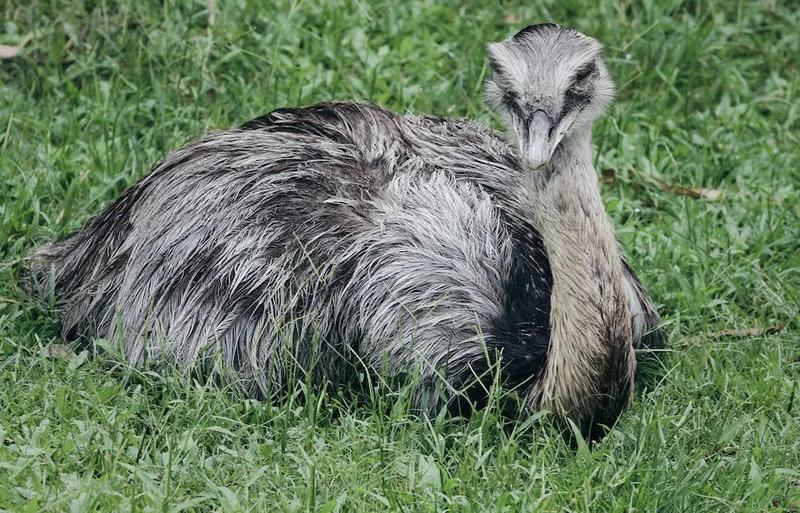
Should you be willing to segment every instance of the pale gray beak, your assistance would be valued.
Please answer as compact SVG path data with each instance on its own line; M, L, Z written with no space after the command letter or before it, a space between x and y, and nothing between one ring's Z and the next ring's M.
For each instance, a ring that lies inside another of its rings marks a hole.
M522 154L523 159L531 169L537 169L547 164L550 160L558 143L561 138L554 134L554 122L551 116L542 109L537 109L531 116L527 125L527 134L521 134L520 140L525 142L523 143Z

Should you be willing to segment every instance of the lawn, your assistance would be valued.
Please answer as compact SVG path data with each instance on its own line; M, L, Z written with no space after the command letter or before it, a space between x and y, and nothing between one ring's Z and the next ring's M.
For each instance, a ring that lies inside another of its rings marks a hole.
M453 1L217 1L212 16L207 1L10 1L0 6L0 44L15 45L32 36L17 56L0 62L0 410L0 511L573 511L800 512L800 60L800 10L795 2L755 1L602 0L592 6L575 0L481 2ZM383 394L353 406L347 398L310 393L301 402L302 384L284 403L262 403L181 376L111 370L110 361L58 347L58 320L46 303L29 299L18 277L27 253L38 244L73 231L176 147L204 133L233 126L276 108L334 99L366 99L399 111L472 118L500 126L481 102L485 42L503 39L524 26L546 20L570 25L607 43L607 60L619 87L618 99L594 131L605 200L621 241L664 318L670 338L657 378L639 383L634 403L606 439L594 447L569 445L541 414L511 423L490 409L466 421L443 416L428 420L409 414L403 394Z

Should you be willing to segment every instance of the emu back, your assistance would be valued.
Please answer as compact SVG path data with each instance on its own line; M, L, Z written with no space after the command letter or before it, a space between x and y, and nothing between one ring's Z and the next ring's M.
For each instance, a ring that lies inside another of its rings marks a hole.
M204 137L174 152L74 235L37 250L35 272L41 285L54 281L64 340L80 342L96 336L122 342L128 362L139 366L151 361L216 374L215 357L259 398L268 395L298 373L310 372L313 382L345 383L356 369L393 375L413 374L419 381L416 405L431 412L465 391L470 400L480 402L485 386L475 386L497 361L506 387L525 387L540 372L548 349L551 277L541 240L528 215L520 163L499 134L474 123L426 117L404 117L372 105L341 103L275 111L235 129Z

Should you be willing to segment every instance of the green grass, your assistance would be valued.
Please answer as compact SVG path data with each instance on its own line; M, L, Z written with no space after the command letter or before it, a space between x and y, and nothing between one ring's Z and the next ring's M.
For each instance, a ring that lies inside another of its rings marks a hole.
M40 1L4 3L0 10L0 43L13 44L32 31L34 37L18 58L0 64L0 384L0 510L19 511L687 511L800 511L800 106L800 20L796 3L771 1L714 2L665 0L580 2L551 0L498 2L410 1L274 2L218 0L215 25L209 30L205 1ZM670 361L661 379L638 388L635 403L601 445L572 449L539 415L506 427L492 410L466 421L441 417L427 422L408 414L402 394L388 394L354 407L337 397L311 395L311 400L263 404L176 376L110 372L108 363L79 353L75 358L44 357L41 350L58 341L57 318L29 299L16 277L30 248L76 229L171 150L207 131L230 127L277 107L348 98L371 100L400 111L493 120L480 101L484 42L505 38L522 26L543 20L568 24L606 41L608 62L619 85L618 101L596 128L597 165L617 178L603 189L622 242L668 324ZM653 182L725 190L719 201L696 199L664 191ZM704 333L783 325L780 335L714 339Z

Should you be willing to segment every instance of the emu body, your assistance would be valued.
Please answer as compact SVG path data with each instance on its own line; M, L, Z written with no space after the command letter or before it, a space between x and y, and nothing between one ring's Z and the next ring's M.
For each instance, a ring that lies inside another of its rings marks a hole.
M480 404L491 367L499 364L504 387L520 389L531 408L548 408L571 418L589 434L600 424L611 426L630 399L634 368L633 345L659 346L658 317L640 282L619 253L591 162L591 119L574 134L559 136L551 148L529 148L548 137L525 132L538 125L516 105L506 116L521 148L516 152L501 134L470 121L399 115L376 106L352 103L326 103L304 108L280 109L237 128L204 137L177 150L75 234L37 250L35 273L44 285L53 272L64 340L78 341L93 337L123 341L127 360L138 366L152 361L216 372L210 362L216 357L260 398L285 385L298 370L311 373L312 382L343 383L357 370L419 377L416 405L429 413L465 398ZM499 91L502 106L525 95L508 92L532 71L510 71L511 65L536 65L516 60L514 38L489 48L494 77L487 88L489 100ZM595 41L562 27L546 26L514 37L562 50L558 34ZM598 63L599 50L586 57ZM581 117L564 107L565 116Z

